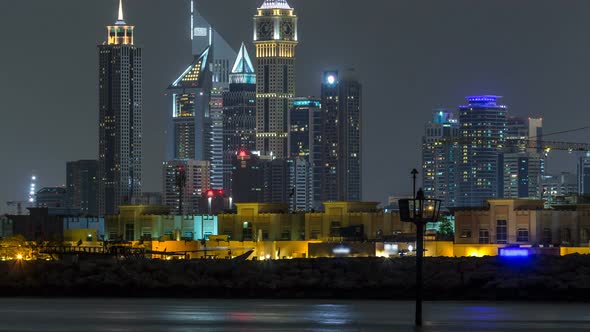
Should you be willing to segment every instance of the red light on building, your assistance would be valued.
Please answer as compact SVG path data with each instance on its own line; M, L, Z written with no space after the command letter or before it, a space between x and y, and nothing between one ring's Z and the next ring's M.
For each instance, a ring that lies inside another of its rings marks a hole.
M224 191L223 190L219 190L218 193L219 195L223 195L224 193Z
M208 190L207 193L207 197L214 197L215 195L214 191L212 190Z
M243 157L242 158L247 156L247 152L244 150L240 150L238 154L239 157Z

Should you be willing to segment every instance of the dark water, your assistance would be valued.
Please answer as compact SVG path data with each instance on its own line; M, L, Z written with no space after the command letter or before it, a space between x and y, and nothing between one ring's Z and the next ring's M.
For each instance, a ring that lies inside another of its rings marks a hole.
M0 299L0 331L78 331L82 332L105 331L140 331L144 332L161 331L324 331L416 331L413 325L413 302L361 301L226 300L106 299ZM590 305L586 304L459 302L431 302L424 305L424 331L590 331Z

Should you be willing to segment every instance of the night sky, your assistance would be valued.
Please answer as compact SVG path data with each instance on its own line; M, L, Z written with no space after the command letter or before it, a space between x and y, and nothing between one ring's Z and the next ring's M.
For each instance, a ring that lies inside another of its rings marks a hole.
M590 125L590 115L586 100L590 86L590 1L530 0L404 0L289 0L299 17L299 40L297 63L297 94L319 96L322 70L355 67L364 85L364 200L385 201L388 195L411 191L409 171L419 167L421 138L424 124L435 107L455 108L464 102L463 96L475 94L502 94L511 114L543 116L545 120L545 132L551 132ZM105 25L115 22L116 0L44 0L0 1L0 27L3 36L0 54L0 152L0 211L6 211L5 200L25 200L29 178L34 170L40 178L39 186L65 185L65 161L98 158L97 46L106 38ZM171 110L163 93L170 83L192 60L189 36L189 0L127 0L126 21L136 26L136 44L144 46L144 191L161 191L161 163L164 157L164 123ZM243 39L252 50L252 17L263 0L200 0L203 14L236 49ZM575 157L562 154L549 161L549 169L575 170ZM557 140L590 141L590 130L572 135L552 137Z

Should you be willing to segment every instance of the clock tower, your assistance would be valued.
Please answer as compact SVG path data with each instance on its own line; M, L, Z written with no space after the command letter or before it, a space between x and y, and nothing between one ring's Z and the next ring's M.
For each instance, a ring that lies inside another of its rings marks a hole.
M265 0L254 17L254 42L256 49L257 101L256 124L257 128L256 143L257 148L263 155L271 155L277 158L287 159L287 137L288 133L287 118L290 102L295 95L295 49L298 43L297 26L297 17L294 13L294 9L290 7L286 0Z

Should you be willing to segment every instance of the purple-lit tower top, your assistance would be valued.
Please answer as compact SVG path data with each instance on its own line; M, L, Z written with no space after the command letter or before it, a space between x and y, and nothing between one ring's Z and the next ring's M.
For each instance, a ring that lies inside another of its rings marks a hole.
M498 105L497 102L498 99L502 98L502 96L492 95L479 95L475 96L467 96L466 98L469 103L469 105L464 106L460 106L460 108L467 108L476 106L476 107L499 108L508 108L504 105Z

